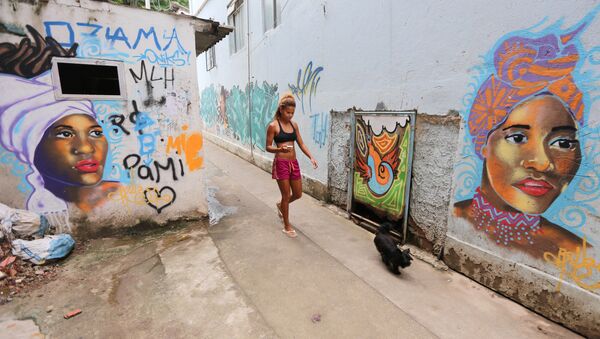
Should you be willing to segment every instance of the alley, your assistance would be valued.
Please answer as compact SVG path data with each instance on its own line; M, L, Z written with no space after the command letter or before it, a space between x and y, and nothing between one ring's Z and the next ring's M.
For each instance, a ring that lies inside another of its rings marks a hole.
M343 217L333 209L305 194L293 207L292 219L299 232L298 239L289 239L282 234L274 206L278 194L269 174L212 144L207 142L205 171L208 188L216 193L217 201L211 207L231 212L211 227L204 221L172 225L164 230L91 240L83 249L65 261L56 280L0 308L0 338L14 338L18 333L31 335L37 324L42 334L60 338L116 337L143 338L148 337L263 338L434 338L574 338L578 336L459 274L443 269L443 264L427 257L438 268L418 259L398 277L389 274L382 264L372 243L373 235ZM62 315L76 308L82 309L82 314L66 321ZM426 257L423 252L413 248L418 257ZM26 323L14 323L19 319Z
M279 196L276 185L269 174L209 142L206 147L209 186L218 186L217 198L224 205L237 207L236 213L223 219L209 231L230 274L275 332L282 337L371 337L375 338L396 337L490 338L578 337L571 332L455 272L436 269L430 264L417 260L398 277L389 274L381 263L380 258L373 245L373 235L306 194L292 207L291 222L299 231L299 238L289 240L279 231L281 227L275 211L275 203ZM317 324L310 322L313 314L321 314L321 321ZM422 256L428 256L414 248L410 249Z
M436 1L142 0L0 0L0 123L0 338L432 338L600 338L600 0L558 1ZM381 254L380 235L388 230L395 233ZM396 242L402 239L405 250L399 254ZM293 202L288 217L287 189Z

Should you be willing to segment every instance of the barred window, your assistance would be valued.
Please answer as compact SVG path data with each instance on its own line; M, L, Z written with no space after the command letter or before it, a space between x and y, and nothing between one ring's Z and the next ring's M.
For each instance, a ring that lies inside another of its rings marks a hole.
M205 53L206 61L206 70L208 71L215 67L216 65L216 61L215 46L210 47Z
M281 0L262 0L263 8L263 28L265 32L276 27L280 24L281 10L280 6Z
M229 37L230 53L235 53L240 50L245 46L246 36L246 21L246 8L245 4L243 0L232 0L228 6L228 24L234 27L233 34L230 34Z

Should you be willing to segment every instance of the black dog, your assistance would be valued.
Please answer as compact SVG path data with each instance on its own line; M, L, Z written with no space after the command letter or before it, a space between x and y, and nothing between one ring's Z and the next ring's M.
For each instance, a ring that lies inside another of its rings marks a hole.
M397 243L389 232L392 224L386 222L380 225L375 237L374 242L377 249L381 255L383 261L387 266L389 271L395 274L400 274L399 267L404 268L410 266L412 258L410 254L410 249L400 250Z

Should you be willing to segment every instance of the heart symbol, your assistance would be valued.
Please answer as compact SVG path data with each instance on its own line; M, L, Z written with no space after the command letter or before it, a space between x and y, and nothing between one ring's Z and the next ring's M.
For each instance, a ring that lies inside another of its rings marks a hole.
M174 202L176 198L176 193L170 186L166 186L162 188L161 187L160 191L153 187L146 188L144 191L144 195L146 203L157 211L159 215L163 209L169 206ZM164 195L162 192L166 190L171 192L171 194Z

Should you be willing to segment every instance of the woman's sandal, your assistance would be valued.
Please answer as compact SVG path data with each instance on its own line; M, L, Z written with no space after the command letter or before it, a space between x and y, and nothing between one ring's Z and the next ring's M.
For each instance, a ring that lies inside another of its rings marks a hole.
M285 228L281 230L283 231L282 232L288 236L288 237L293 238L297 237L297 234L295 230L293 229L289 231L288 232Z
M282 221L283 219L283 215L282 215L280 203L276 203L277 212L278 216Z

